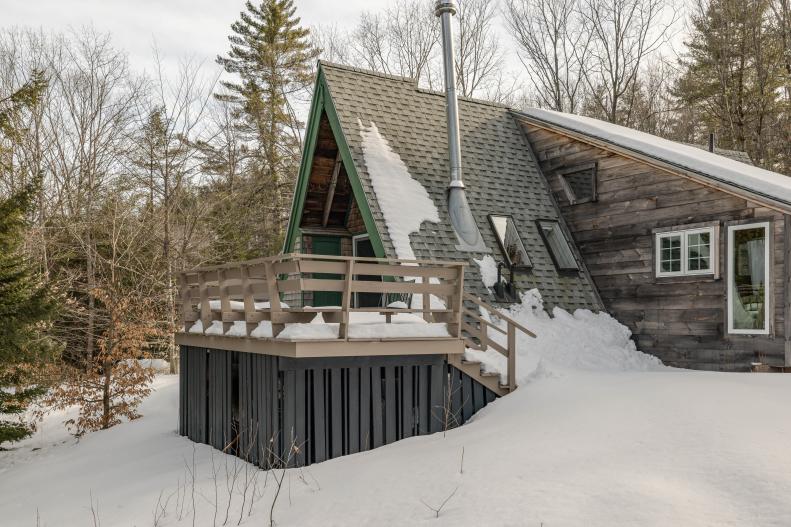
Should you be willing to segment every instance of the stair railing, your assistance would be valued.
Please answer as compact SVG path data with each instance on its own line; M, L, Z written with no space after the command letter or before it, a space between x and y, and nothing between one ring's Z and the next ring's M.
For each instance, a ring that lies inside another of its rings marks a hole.
M478 313L466 306L463 307L462 332L467 347L476 350L485 351L490 347L505 356L507 360L507 386L509 391L516 389L516 335L517 329L529 337L535 338L535 334L511 318L503 314L498 309L466 291L463 296L464 300L478 306ZM506 345L504 346L489 337L489 329L506 336ZM482 310L506 323L505 329L480 315Z

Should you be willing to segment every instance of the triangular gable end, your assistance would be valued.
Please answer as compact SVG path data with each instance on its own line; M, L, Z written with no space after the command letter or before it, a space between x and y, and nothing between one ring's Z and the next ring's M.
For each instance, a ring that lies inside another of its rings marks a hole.
M342 191L347 184L351 199L348 204L347 217L355 208L360 215L376 256L384 259L386 255L379 230L370 209L347 142L339 121L329 88L320 64L319 67L306 132L306 137L283 250L284 253L294 252L303 227L303 221L316 222L316 210L310 210L311 204L307 203L311 193L315 194L315 189L311 190L311 176L315 187L317 177L331 175L338 155L341 163L335 190L340 185ZM342 192L333 198L333 203L340 203L344 197ZM320 224L314 226L320 228L324 227ZM323 198L328 194L325 190ZM316 207L314 199L311 203Z

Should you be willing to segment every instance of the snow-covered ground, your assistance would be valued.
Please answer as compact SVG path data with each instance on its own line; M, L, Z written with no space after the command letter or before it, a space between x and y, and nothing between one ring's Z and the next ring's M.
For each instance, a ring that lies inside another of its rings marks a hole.
M791 375L696 372L666 368L634 349L624 328L605 315L556 311L553 320L532 308L536 297L509 313L538 333L538 338L520 341L520 389L483 409L469 424L447 433L408 439L379 449L287 472L274 508L274 519L279 526L415 525L616 526L651 525L791 525ZM91 503L103 526L211 526L227 524L268 525L277 473L266 473L177 435L177 377L161 376L156 378L155 391L142 405L143 418L73 441L58 424L65 415L50 416L36 435L9 452L0 452L0 526L35 525L50 526L93 525ZM448 499L437 518L432 510ZM230 497L227 488L237 473ZM259 489L251 502L252 487ZM191 472L195 474L194 497Z

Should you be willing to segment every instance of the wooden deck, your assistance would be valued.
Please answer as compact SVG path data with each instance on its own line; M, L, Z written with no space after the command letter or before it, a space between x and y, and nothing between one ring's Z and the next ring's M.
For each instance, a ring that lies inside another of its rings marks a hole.
M463 289L465 263L417 260L401 260L298 254L287 254L256 260L195 269L180 274L181 329L176 335L177 344L190 347L268 355L295 359L391 356L445 356L448 363L461 370L498 395L503 395L516 388L516 332L534 336L529 330ZM506 382L501 382L500 375L480 371L481 364L462 359L466 348L497 351L507 358ZM314 307L304 305L303 298L312 298L316 292L339 293L340 306ZM382 295L381 307L357 307L353 299L358 292ZM323 320L315 322L319 313Z
M342 356L460 354L465 350L461 329L465 263L429 261L395 261L383 259L289 254L264 259L195 269L181 274L182 327L176 336L177 343L181 345L291 357L338 357ZM399 317L409 316L413 323L395 325L397 336L355 338L350 332L357 313L378 316L384 324L395 324ZM284 331L288 325L309 325L320 313L326 325L337 326L337 339L314 337L290 338ZM320 292L340 293L341 305L328 307L303 306L301 300L306 293ZM358 293L382 294L382 307L354 307L353 297ZM447 336L423 336L421 323L447 328ZM256 328L262 329L265 336L255 335ZM282 298L297 299L286 303ZM412 336L409 329L419 330Z
M266 468L303 466L343 455L357 453L408 437L443 431L466 423L479 409L516 388L516 332L532 333L478 298L464 292L464 263L428 261L397 261L374 259L291 254L277 257L192 270L181 274L182 326L176 337L181 352L179 432L197 442L206 443ZM466 348L497 351L508 359L504 378L498 373L482 371L482 363L463 359ZM303 305L319 290L335 293L340 306L314 307ZM374 293L371 304L381 295L381 307L356 307L355 293Z
M363 339L345 340L337 339L293 340L261 339L246 337L228 337L216 335L207 335L180 333L176 337L177 344L187 346L296 358L349 357L415 355L460 355L464 353L465 345L462 339L450 337L446 338L409 337L394 339Z

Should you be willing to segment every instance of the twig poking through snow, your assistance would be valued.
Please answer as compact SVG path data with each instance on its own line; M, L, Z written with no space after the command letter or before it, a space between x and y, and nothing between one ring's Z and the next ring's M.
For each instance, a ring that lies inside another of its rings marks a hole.
M99 514L98 498L94 506L94 501L92 495L92 491L89 491L90 505L90 510L92 517L92 521L93 527L100 527L101 525Z
M427 503L421 499L421 503L435 513L437 519L445 506L456 493L459 487L457 486L445 499L439 506L435 508Z

